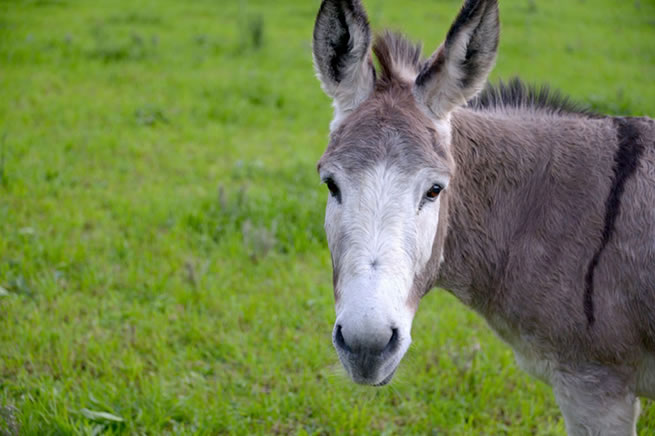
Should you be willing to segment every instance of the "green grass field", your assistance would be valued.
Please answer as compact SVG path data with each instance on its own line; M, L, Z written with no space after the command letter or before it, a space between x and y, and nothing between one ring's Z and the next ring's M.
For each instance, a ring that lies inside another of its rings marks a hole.
M564 426L549 388L517 370L511 350L492 334L483 321L445 292L435 290L422 301L413 328L414 343L392 385L381 390L355 386L344 376L329 340L334 319L330 263L322 227L325 192L314 169L326 143L331 108L312 72L310 35L319 0L230 0L158 1L0 0L0 434L322 434L563 435ZM518 74L531 83L545 81L599 110L614 114L655 115L655 4L649 0L501 0L502 42L494 79ZM459 0L417 1L365 0L374 28L398 28L425 42L427 53L439 45L459 7ZM655 405L644 401L640 434L655 432Z

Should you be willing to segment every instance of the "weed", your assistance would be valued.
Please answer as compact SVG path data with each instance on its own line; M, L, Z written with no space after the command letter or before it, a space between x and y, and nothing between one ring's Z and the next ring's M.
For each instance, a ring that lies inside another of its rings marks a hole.
M163 21L161 17L156 15L148 14L140 12L133 11L125 14L115 15L110 17L105 21L109 24L115 24L135 26L140 26L149 25L147 26L161 25Z
M219 187L217 200L204 202L199 211L189 215L186 221L188 226L198 233L206 235L212 240L219 244L230 240L232 234L241 234L243 245L251 258L263 257L272 250L282 253L300 253L317 246L325 246L323 227L323 200L319 198L316 191L307 191L306 186L317 186L314 174L306 168L293 168L289 170L272 172L254 162L247 163L239 162L233 167L232 178L240 186L230 194L223 185ZM277 188L275 192L262 196L257 194L264 183L274 183Z
M6 143L7 133L4 133L0 140L0 185L7 187L8 183L8 176L6 168Z
M0 436L18 436L20 433L20 428L19 423L17 417L17 410L14 406L9 405L5 406L0 406Z
M241 233L243 238L243 242L250 258L254 262L261 258L266 256L275 246L277 243L277 239L275 235L275 222L272 230L264 226L254 226L250 220L246 218L241 227Z
M247 1L245 0L240 0L239 4L240 42L238 49L239 53L249 49L259 50L263 46L264 40L265 21L264 16L260 13L254 13L248 12Z
M246 22L245 30L246 34L245 41L246 41L245 45L251 47L255 49L259 49L263 46L264 32L264 19L260 14L249 16Z
M151 105L147 105L136 109L134 113L135 120L138 125L147 126L154 126L158 124L169 124L170 121L161 108Z
M96 27L93 32L95 47L87 53L89 58L99 60L105 63L121 62L126 61L141 61L155 56L158 40L154 35L148 42L140 33L132 33L128 39L113 39L105 33L104 29L100 27Z
M536 0L527 0L527 12L533 14L537 12L537 9Z

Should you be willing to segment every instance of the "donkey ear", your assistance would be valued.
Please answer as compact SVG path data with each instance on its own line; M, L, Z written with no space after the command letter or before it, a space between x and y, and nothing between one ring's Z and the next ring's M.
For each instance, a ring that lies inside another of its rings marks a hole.
M414 93L418 101L426 106L438 118L443 118L456 107L464 104L482 89L495 62L499 38L499 20L497 0L466 0L448 33L446 39L426 63L415 82Z
M360 0L323 0L316 19L313 37L313 55L315 70L327 95L334 99L335 113L335 121L355 108L368 97L373 88L375 80L375 71L370 54L371 40L368 18Z

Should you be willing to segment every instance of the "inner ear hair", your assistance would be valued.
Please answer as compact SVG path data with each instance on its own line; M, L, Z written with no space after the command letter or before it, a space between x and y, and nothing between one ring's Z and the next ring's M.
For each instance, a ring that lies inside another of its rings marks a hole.
M313 54L315 69L326 91L330 96L335 97L336 89L343 81L355 81L357 75L361 74L359 70L362 65L370 62L369 57L371 42L370 28L367 15L360 0L322 0L316 20L313 35Z

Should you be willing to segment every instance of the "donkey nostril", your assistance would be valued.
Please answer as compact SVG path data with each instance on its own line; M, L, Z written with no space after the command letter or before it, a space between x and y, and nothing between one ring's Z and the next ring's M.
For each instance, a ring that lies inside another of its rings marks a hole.
M384 352L388 352L390 353L395 351L398 347L399 341L398 336L398 329L396 328L392 328L392 334L390 339L383 351Z
M342 329L341 325L337 325L336 331L335 334L335 343L337 347L349 352L352 350L350 348L346 343L342 333Z

